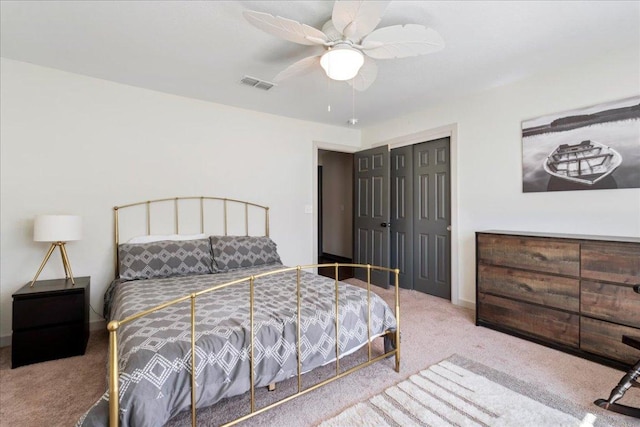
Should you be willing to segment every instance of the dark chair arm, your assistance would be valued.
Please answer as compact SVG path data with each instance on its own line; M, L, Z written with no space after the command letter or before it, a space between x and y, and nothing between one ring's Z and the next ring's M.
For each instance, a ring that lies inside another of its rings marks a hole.
M640 337L635 336L623 335L622 338L622 343L626 344L627 345L640 350Z

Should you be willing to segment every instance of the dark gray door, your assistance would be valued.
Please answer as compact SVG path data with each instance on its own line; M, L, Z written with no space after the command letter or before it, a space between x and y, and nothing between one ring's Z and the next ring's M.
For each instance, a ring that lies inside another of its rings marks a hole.
M387 145L355 153L354 160L354 263L361 264L368 264L389 267L389 151ZM386 272L374 271L370 280L377 285L387 287L389 282L389 276ZM366 271L358 268L354 275L361 280L366 280Z
M413 183L414 179L413 170L413 146L406 146L391 150L391 232L391 267L400 269L399 281L401 288L414 289L413 236Z
M418 144L414 146L414 255L414 288L419 291L449 299L451 298L450 272L450 216L450 155L449 138L436 140Z

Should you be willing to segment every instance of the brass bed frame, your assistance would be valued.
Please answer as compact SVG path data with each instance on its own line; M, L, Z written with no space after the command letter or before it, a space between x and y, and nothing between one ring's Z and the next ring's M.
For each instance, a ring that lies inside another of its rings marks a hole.
M249 355L250 375L250 412L223 425L231 426L289 401L388 357L395 356L395 371L400 372L400 322L399 299L399 269L359 264L331 263L288 267L247 277L222 284L169 301L121 320L113 320L108 323L107 328L109 332L109 426L115 427L119 426L119 375L118 352L118 331L121 326L160 310L190 300L191 304L191 425L196 426L196 371L195 349L196 301L199 296L237 284L249 282L250 351ZM256 410L254 367L254 284L256 279L288 271L297 271L296 287L297 317L297 343L296 356L298 361L297 376L297 392ZM321 268L322 267L335 267L335 319L336 341L335 375L320 382L303 389L302 385L301 346L300 330L301 304L300 279L302 270ZM339 267L346 267L366 269L367 279L367 306L369 314L367 320L368 335L367 348L367 360L340 373L339 326L339 298ZM396 330L392 331L388 330L383 335L391 339L395 348L387 350L381 355L372 358L371 315L371 270L379 270L394 274ZM152 200L114 207L116 277L119 277L118 245L120 241L119 211L130 207L146 205L146 234L151 235L151 206L157 203L174 202L175 233L179 235L179 211L180 201L199 199L200 232L205 233L205 201L215 201L223 204L224 236L228 231L228 221L229 205L236 204L244 206L245 220L245 235L249 235L249 206L263 210L265 236L269 236L269 207L233 199L213 197L179 197Z

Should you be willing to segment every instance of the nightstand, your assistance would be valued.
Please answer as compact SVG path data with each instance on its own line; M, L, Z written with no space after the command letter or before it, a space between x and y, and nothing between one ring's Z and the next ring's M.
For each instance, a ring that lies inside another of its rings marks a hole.
M89 335L90 277L76 277L74 286L69 279L61 279L37 281L32 288L27 284L13 294L12 349L12 368L39 362L84 354Z

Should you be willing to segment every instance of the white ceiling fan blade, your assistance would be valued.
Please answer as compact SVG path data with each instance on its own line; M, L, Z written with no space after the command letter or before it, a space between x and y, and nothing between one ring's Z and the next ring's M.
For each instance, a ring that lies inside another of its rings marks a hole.
M377 65L373 59L366 57L363 65L356 76L347 82L354 88L359 91L363 91L367 89L375 80L377 76L378 69Z
M256 27L268 33L295 43L306 45L324 44L328 41L327 37L322 31L304 24L285 18L255 11L244 11L243 14L248 21Z
M440 35L434 30L421 25L411 24L403 25L399 25L381 28L374 31L362 41L362 45L363 53L373 58L380 59L399 58L427 54L439 51L444 48L444 41Z
M341 32L346 38L352 41L357 42L372 31L378 25L385 10L390 2L388 1L369 1L362 0L358 1L336 1L333 8L332 17L333 24L337 30Z
M320 56L311 56L296 62L288 67L284 70L277 74L273 80L276 83L294 76L306 73L320 67Z

